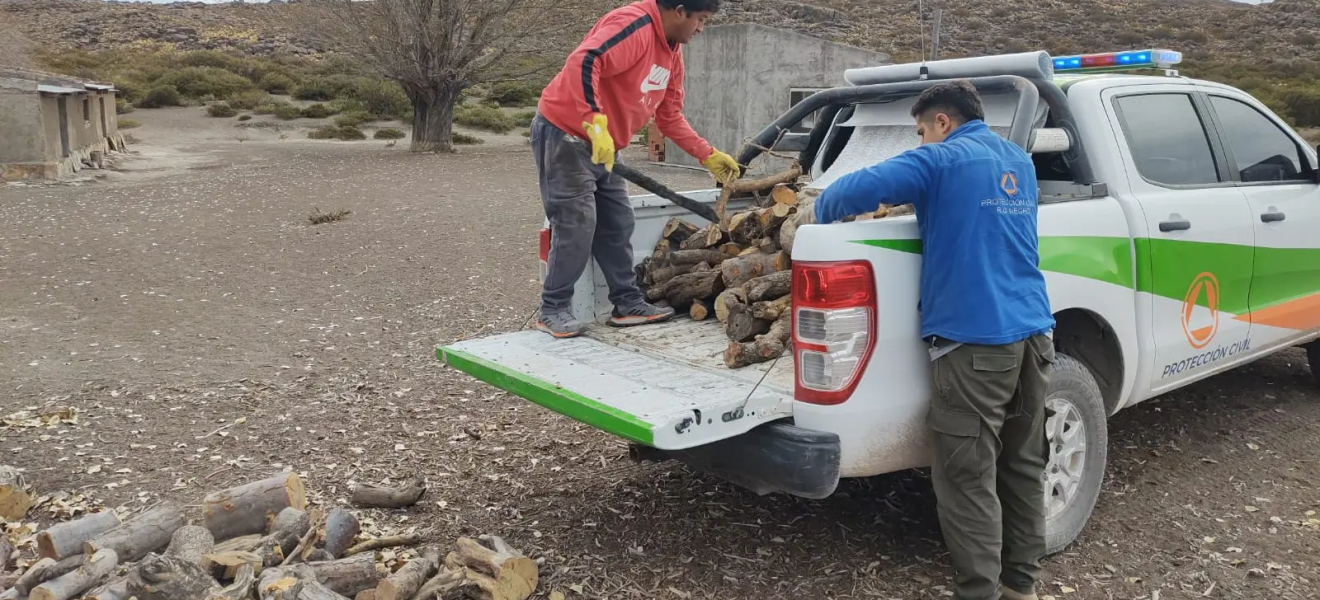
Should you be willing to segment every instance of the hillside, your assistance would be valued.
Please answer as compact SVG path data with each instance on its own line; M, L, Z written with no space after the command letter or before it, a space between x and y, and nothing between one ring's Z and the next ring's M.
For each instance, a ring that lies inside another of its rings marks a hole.
M1221 0L1045 0L1006 2L999 0L930 0L922 3L927 13L943 7L942 56L1042 49L1055 53L1091 52L1164 45L1185 52L1189 58L1252 60L1287 58L1320 59L1320 0L1279 0L1260 7ZM179 50L232 48L256 55L282 53L311 54L325 49L288 29L299 4L114 3L97 0L0 0L5 19L40 46L96 50L116 48L146 40L173 43ZM921 43L916 1L817 0L807 3L784 0L725 0L723 9L712 24L750 22L784 28L890 53L899 59L918 57ZM619 0L599 0L599 13L623 3ZM588 29L596 14L583 14L582 30Z

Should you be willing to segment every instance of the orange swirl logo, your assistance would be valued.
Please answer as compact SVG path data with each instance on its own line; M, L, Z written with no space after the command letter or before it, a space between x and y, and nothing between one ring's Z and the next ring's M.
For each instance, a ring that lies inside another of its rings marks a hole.
M1219 311L1220 289L1216 276L1209 272L1204 272L1196 276L1189 287L1183 302L1182 325L1185 334L1191 346L1196 349L1203 348L1209 344L1217 332L1219 321ZM1202 305L1210 310L1210 324L1196 327L1192 320L1197 305Z

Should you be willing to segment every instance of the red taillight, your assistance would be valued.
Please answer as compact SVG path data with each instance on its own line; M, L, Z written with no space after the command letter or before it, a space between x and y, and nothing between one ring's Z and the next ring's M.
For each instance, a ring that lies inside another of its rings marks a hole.
M542 283L544 282L548 273L548 265L551 243L551 230L548 228L542 228L539 232L539 249L538 253L539 261L539 269Z
M792 275L793 313L793 340L795 356L796 398L804 402L827 405L844 403L853 393L868 362L874 346L876 311L876 295L873 271L869 261L829 262L794 261Z

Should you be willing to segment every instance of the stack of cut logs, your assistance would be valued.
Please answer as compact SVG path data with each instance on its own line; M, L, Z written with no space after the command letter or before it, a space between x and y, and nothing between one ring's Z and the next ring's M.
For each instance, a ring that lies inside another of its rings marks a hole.
M424 539L414 534L357 540L362 530L354 513L340 506L325 512L307 506L303 485L297 475L287 472L205 496L196 524L188 524L182 504L168 500L122 522L114 511L98 512L51 527L35 536L37 560L21 572L7 572L15 549L0 535L0 599L63 600L421 600L472 598L488 600L524 600L537 588L538 562L517 552L496 536L479 536L487 545L468 538L458 538L453 550L442 556L440 547L425 545L417 549L419 555L392 572L379 549L421 545ZM354 491L353 504L365 507L398 508L417 503L426 490L419 479L397 488L360 486Z
M801 171L796 166L783 173L758 180L740 180L724 188L715 210L722 221L702 228L675 217L666 224L657 247L636 267L639 281L648 301L673 308L699 321L715 316L722 324L730 342L723 356L727 368L738 368L775 359L785 352L791 336L791 255L798 223L810 223L818 189L800 189L796 182ZM728 215L725 210L731 195L751 192L757 200L750 209ZM845 221L873 219L912 213L910 205L894 207L883 206L876 212L849 217Z

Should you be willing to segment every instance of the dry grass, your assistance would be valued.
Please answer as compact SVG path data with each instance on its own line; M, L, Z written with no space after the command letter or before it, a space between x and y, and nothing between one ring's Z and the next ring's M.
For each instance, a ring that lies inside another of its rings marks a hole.
M314 213L308 216L309 220L313 225L317 225L327 223L341 221L347 218L352 212L346 209L338 209L327 213L321 212L319 208L314 207Z

